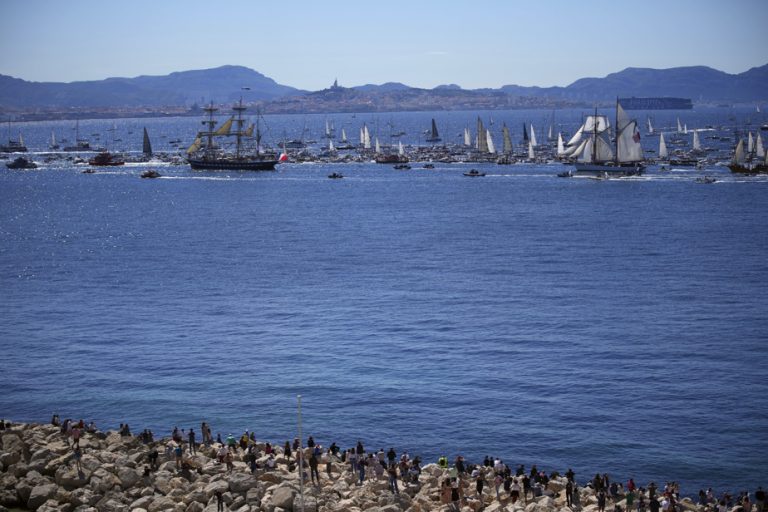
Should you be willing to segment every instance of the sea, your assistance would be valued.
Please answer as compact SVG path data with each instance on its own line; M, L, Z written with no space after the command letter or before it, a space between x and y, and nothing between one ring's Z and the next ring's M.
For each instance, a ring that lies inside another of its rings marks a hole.
M104 430L127 422L135 434L148 427L159 437L208 422L216 436L253 431L257 439L276 443L311 434L319 444L403 451L433 463L442 455L478 464L487 455L549 472L573 469L581 485L598 472L639 483L677 481L687 496L707 488L738 493L768 483L768 176L732 176L725 165L736 140L768 121L752 108L697 108L691 111L631 112L642 125L642 143L650 155L659 139L646 133L646 118L675 138L678 120L700 133L714 160L701 169L650 166L642 177L605 180L557 178L567 166L557 163L507 165L435 162L434 170L415 162L407 172L371 162L280 164L275 172L192 172L186 163L136 163L83 175L86 165L51 156L46 147L51 136L75 141L74 121L11 123L11 136L20 130L39 169L26 171L0 170L0 418L47 423L52 414L94 422ZM569 136L589 110L568 110L267 116L260 122L268 140L303 137L322 147L326 119L355 143L363 123L383 142L421 145L434 117L445 141L461 143L463 129L481 117L501 147L501 126L510 126L516 151L521 150L522 127L533 124L539 143L546 143L549 125ZM140 153L145 126L157 151L183 152L201 127L199 117L80 120L79 135L109 149ZM153 180L138 178L150 166L163 175ZM482 178L463 176L471 167L487 174ZM697 182L704 174L718 180L708 185Z

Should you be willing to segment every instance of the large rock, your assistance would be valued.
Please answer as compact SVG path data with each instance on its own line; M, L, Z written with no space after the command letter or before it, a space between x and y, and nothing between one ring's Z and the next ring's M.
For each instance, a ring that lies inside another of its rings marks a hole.
M141 478L141 474L135 469L128 467L119 467L117 470L117 476L123 489L128 489L134 486Z
M232 473L229 478L229 490L234 493L238 494L247 492L251 488L256 486L258 481L256 477L247 473Z
M55 482L60 486L69 491L82 487L88 484L90 477L90 472L86 471L78 472L75 467L60 466L56 471L55 476Z
M296 493L295 490L287 486L280 486L273 490L269 505L272 507L278 507L288 511L293 511L293 505L294 497Z
M205 509L205 505L199 502L192 502L186 507L185 512L203 512Z
M208 497L209 498L214 495L217 490L223 493L227 492L229 489L229 484L225 481L221 480L219 481L212 482L205 487L204 490Z
M174 510L176 506L176 502L171 499L167 497L159 497L152 501L152 502L147 510L150 512L160 512L165 511Z
M144 496L132 502L129 507L133 512L137 509L147 509L152 502L154 498L153 496Z
M31 492L27 501L27 507L32 510L36 510L48 500L54 498L58 491L58 486L55 484L45 484L43 485L38 485L32 488Z

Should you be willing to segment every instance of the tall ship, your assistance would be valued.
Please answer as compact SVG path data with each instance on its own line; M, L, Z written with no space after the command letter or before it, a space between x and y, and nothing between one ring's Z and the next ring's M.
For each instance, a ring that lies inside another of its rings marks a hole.
M0 145L0 152L11 153L24 153L28 151L27 147L25 146L23 138L20 132L18 140L13 140L11 137L11 121L9 117L8 124L8 143L6 144Z
M731 162L728 166L732 173L741 174L768 174L768 152L762 148L762 142L760 142L758 150L753 149L745 152L743 139L739 139L735 149L733 157Z
M640 142L640 134L636 120L630 118L617 100L616 109L616 116L615 139L611 141L611 126L608 116L595 114L587 116L586 120L568 144L567 155L574 159L575 176L611 177L641 175L645 168L643 161L643 152Z
M218 122L214 117L218 109L211 104L203 109L209 117L201 123L207 127L204 131L198 132L196 139L187 151L187 161L193 170L242 170L265 171L274 170L278 160L274 154L264 154L260 152L261 136L258 114L256 120L256 125L251 125L244 129L246 122L242 114L248 109L242 105L242 97L239 102L233 106L234 115L216 129ZM235 137L235 144L234 153L226 150L218 142L221 138ZM254 138L255 127L255 148L251 149L246 148L245 142Z
M693 108L691 99L686 98L668 97L632 97L628 98L621 98L618 100L624 109L629 110L689 110Z

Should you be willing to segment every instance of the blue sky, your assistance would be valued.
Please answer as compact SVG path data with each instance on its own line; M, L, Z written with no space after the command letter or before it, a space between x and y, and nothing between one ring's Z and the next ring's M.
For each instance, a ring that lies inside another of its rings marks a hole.
M474 0L470 1L390 0L384 1L236 0L204 1L93 0L4 0L0 1L0 73L34 81L61 81L96 80L114 76L161 75L176 71L232 64L248 66L286 85L313 90L327 87L336 77L345 86L395 81L426 88L453 82L465 88L498 87L505 84L563 86L585 76L602 76L630 67L666 68L702 64L734 74L768 63L768 0L655 0L627 1L591 0Z

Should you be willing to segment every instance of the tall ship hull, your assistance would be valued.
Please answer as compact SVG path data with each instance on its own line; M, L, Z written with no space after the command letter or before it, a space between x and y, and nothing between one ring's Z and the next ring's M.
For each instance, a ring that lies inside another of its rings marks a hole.
M639 176L643 174L645 166L641 164L609 165L584 163L584 164L577 163L573 165L575 169L571 176L603 177L604 176L612 177Z
M270 159L255 160L249 159L223 158L214 159L196 158L188 158L187 161L193 170L238 170L261 171L270 171L274 170L278 160Z

